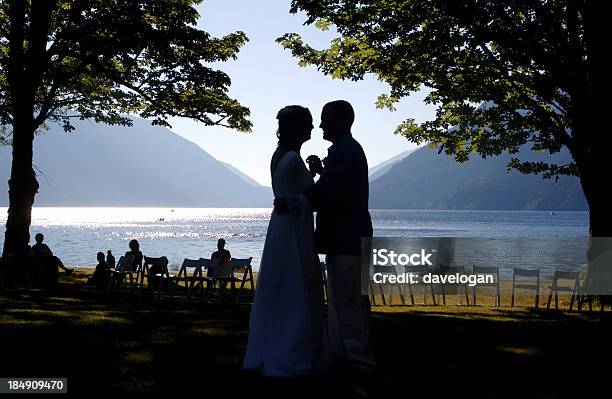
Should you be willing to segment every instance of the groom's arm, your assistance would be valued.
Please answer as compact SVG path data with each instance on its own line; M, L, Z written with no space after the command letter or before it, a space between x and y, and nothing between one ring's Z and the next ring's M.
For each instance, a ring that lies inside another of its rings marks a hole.
M304 193L310 200L315 211L326 208L339 206L342 199L342 193L346 191L346 187L351 184L352 175L351 171L352 165L351 159L350 154L345 154L337 159L331 164L325 168L319 179L308 192Z
M336 170L340 168L328 168L317 182L302 193L305 197L309 199L312 205L314 211L318 211L321 207L325 207L338 202L340 197L340 186L343 184L341 170ZM278 214L283 214L289 212L290 209L289 204L286 198L275 198L273 203L274 205L274 211Z
M349 150L347 153L341 155L331 164L325 167L318 181L302 194L309 199L313 207L313 211L317 211L323 208L334 207L339 206L342 198L342 194L346 189L347 185L353 185L355 157ZM278 198L274 200L274 209L278 215L289 212L291 207L286 198Z

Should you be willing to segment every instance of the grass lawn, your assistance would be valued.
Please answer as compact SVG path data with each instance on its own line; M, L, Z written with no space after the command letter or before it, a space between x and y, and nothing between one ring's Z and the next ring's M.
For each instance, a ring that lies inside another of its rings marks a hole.
M371 381L335 375L286 381L265 379L240 369L247 338L249 307L212 304L203 305L178 297L172 302L166 296L158 303L126 293L110 293L98 291L83 284L91 270L78 269L72 276L62 276L60 288L53 293L24 288L0 292L0 377L67 377L69 394L140 393L158 395L177 394L224 397L284 397L302 394L322 397L434 397L447 396L494 397L602 397L596 390L607 385L610 369L606 364L611 355L612 313L533 310L527 307L451 306L378 306L372 308L372 341L382 377ZM532 296L519 299L519 305L534 300ZM485 297L481 303L490 303Z

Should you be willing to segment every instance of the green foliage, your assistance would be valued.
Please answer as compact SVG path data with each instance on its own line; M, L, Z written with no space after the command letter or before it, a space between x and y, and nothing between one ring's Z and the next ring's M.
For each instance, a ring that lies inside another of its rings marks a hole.
M417 144L430 142L459 161L466 161L473 151L484 157L500 154L505 151L514 155L526 142L533 150L557 153L566 145L575 154L573 131L572 97L589 85L585 65L588 58L587 16L593 14L593 2L576 2L569 0L357 0L353 1L333 0L293 0L291 12L305 11L308 17L306 24L335 28L339 34L326 49L316 49L305 43L298 34L288 33L276 40L298 58L302 66L313 65L330 77L358 81L371 73L390 86L390 93L378 96L377 107L391 109L401 99L423 88L429 89L425 102L437 106L434 120L418 124L411 117L398 126L396 132ZM563 165L532 164L513 159L509 166L525 173L543 173L545 178L563 175L577 175L577 167L573 161Z
M207 125L222 125L241 131L250 131L249 110L227 94L231 81L225 73L212 67L213 63L235 59L239 50L248 40L243 32L236 32L218 39L195 27L199 14L193 6L201 1L181 0L60 0L50 1L51 12L47 14L48 29L46 50L43 59L37 59L29 51L33 10L38 1L26 3L23 47L27 62L23 67L27 73L40 67L41 77L35 84L35 129L49 122L61 122L67 132L72 129L71 118L91 118L97 122L130 125L129 113L152 119L154 124L169 126L168 117L179 116L197 120ZM18 88L26 82L10 82L9 28L10 24L9 2L0 2L0 124L10 126L14 113L11 100L11 84Z

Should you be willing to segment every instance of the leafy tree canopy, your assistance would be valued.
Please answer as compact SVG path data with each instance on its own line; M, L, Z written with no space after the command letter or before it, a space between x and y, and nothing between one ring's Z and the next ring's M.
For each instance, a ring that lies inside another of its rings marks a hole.
M305 43L298 34L288 33L276 40L298 58L302 66L312 65L333 78L360 80L370 73L390 86L390 92L378 96L377 107L393 109L398 100L424 87L429 89L426 102L437 107L435 119L421 124L410 118L397 127L396 132L416 143L430 142L460 161L466 161L473 151L485 157L507 151L514 155L525 143L536 151L558 152L566 145L577 160L578 146L584 149L582 159L589 156L586 144L572 135L576 99L587 97L596 83L591 78L595 57L589 57L593 41L590 21L595 13L592 2L565 0L329 0L293 0L291 12L305 11L308 18L306 22L324 30L334 27L338 34L326 49L316 49ZM524 173L543 173L544 177L557 177L561 175L576 175L578 171L574 161L562 165L522 162L513 157L508 166Z
M153 123L168 126L168 116L180 116L197 120L207 125L222 125L241 131L250 131L249 110L227 95L231 81L227 74L212 67L212 63L235 59L238 51L248 40L243 32L236 32L218 39L195 27L199 14L193 6L201 1L181 0L39 0L26 2L24 19L18 34L21 38L11 37L11 25L19 26L19 16L10 13L11 3L18 4L19 0L0 2L0 122L4 129L0 134L0 141L10 138L10 128L15 111L11 102L11 90L19 90L20 85L33 84L35 101L34 129L48 122L61 122L66 131L72 130L71 118L91 118L97 122L130 125L129 113L152 119ZM22 68L29 82L11 82L11 68ZM46 42L44 54L36 54L34 42L38 39ZM10 45L18 39L22 49L12 52Z

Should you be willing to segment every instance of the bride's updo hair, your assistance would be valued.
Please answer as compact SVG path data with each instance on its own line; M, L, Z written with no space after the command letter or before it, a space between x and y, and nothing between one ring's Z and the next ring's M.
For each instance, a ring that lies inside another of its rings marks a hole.
M292 144L297 142L302 139L302 132L306 126L310 124L312 120L312 116L308 108L297 105L291 105L283 108L279 111L276 117L278 121L278 128L277 133L278 141L278 145L285 144Z

